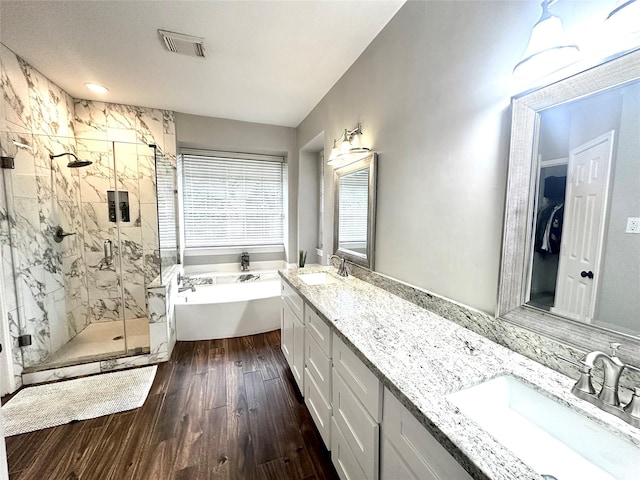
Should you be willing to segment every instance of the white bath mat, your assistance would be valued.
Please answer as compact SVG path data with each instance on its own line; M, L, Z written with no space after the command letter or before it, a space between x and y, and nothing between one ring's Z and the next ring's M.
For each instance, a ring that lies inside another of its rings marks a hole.
M75 420L85 420L137 408L143 405L153 382L157 367L151 366L92 376L25 388L8 401L1 409L5 437L65 424Z

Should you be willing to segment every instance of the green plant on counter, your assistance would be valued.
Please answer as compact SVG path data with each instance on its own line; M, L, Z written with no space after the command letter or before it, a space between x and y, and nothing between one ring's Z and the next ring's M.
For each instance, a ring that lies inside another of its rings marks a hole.
M300 250L299 253L299 267L302 268L305 266L307 254L306 251L302 250Z

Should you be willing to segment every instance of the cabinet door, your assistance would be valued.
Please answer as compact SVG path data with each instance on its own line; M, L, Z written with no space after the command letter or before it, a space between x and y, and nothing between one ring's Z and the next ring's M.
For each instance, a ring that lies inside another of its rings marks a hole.
M357 460L360 467L364 473L367 480L376 480L378 476L379 450L379 425L371 416L335 368L332 377L332 387L333 391L332 408L333 419L340 429L344 439L350 448L353 455Z
M389 390L384 388L384 407L382 427L383 444L381 464L381 480L396 480L396 472L408 470L413 474L405 478L413 478L423 480L471 480L471 477L449 453L400 402Z
M294 335L294 323L295 315L286 301L282 298L281 313L281 349L291 369L293 369Z
M366 479L366 476L336 423L334 418L332 418L331 433L331 456L332 462L341 480L361 480Z
M386 436L382 434L381 442L380 465L380 480L393 480L397 479L410 480L439 480L432 476L422 477L418 477L410 468Z
M293 314L293 362L290 366L294 377L300 391L304 397L304 366L305 344L305 331L304 324Z
M305 399L305 403L327 449L331 450L330 445L331 437L330 430L332 415L331 405L327 401L322 395L316 382L308 368L305 371L305 379L304 384L305 390L304 395Z

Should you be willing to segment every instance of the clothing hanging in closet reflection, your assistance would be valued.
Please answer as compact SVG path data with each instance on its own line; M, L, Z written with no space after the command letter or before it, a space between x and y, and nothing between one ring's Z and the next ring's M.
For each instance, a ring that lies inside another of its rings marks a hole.
M564 210L564 203L557 205L550 205L544 208L538 215L538 222L536 232L536 242L535 247L536 251L542 254L556 253L560 252Z

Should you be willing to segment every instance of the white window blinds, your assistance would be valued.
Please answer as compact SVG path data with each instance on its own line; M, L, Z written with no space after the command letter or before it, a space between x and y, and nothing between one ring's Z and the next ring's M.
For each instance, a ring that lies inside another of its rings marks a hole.
M339 206L340 210L339 221L339 243L350 242L366 243L367 239L368 197L368 183L369 181L368 170L362 170L357 172L346 175L340 178L339 195Z
M279 245L284 245L284 225L283 192L284 163L281 157L251 155L239 156L235 154L210 156L204 155L183 154L183 184L185 247L192 248Z

